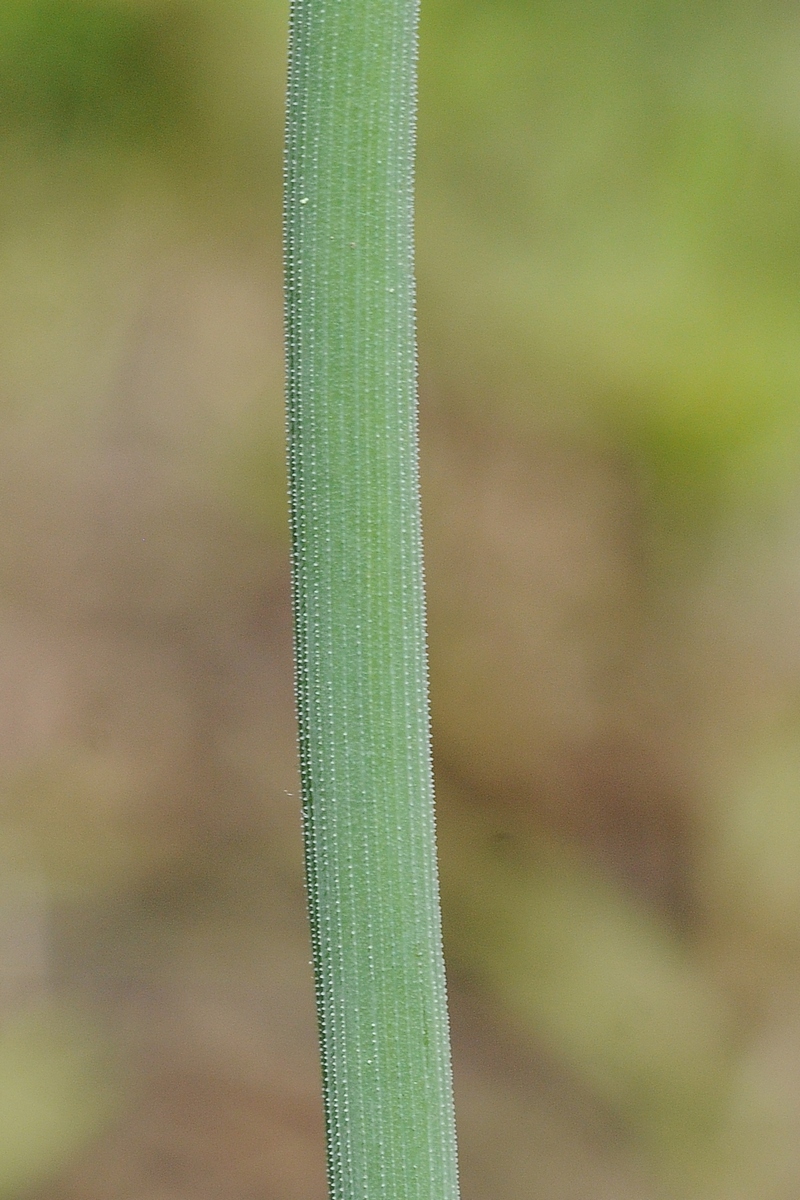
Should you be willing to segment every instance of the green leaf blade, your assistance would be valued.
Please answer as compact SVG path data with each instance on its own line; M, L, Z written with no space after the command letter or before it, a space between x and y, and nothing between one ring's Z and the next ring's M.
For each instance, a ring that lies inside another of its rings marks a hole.
M413 169L417 9L409 0L300 1L292 12L286 177L286 263L289 450L298 699L308 884L320 1024L331 1189L334 1200L453 1200L457 1195L452 1095L433 820L417 457L413 250Z

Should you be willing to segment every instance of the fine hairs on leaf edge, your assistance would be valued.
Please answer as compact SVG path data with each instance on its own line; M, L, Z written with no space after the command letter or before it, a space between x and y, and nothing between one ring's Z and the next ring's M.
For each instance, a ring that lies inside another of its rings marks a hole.
M285 237L287 410L297 697L308 898L316 984L331 1197L336 1200L454 1200L458 1194L451 1072L434 829L418 471L413 252L413 188L418 10L415 0L296 0L291 11L285 178Z

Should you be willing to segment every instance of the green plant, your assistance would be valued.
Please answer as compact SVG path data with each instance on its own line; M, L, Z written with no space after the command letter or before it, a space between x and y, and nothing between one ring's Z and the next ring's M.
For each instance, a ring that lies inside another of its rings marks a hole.
M448 1029L441 943L430 762L417 456L412 207L417 10L414 0L297 0L292 13L286 171L286 258L289 450L299 722L308 890L316 979L328 1140L329 1179L333 1198L446 1200L457 1195Z

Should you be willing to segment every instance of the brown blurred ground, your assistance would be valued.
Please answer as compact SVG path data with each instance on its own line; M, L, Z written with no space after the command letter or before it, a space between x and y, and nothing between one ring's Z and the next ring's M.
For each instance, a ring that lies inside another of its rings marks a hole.
M209 426L230 420L228 410L214 411L209 378L222 377L223 400L278 372L276 293L228 263L204 269L178 259L159 265L121 344L119 366L90 435L59 442L26 429L3 450L2 501L6 526L2 631L4 817L25 870L41 869L48 898L37 913L47 950L8 1002L15 1007L55 988L101 1019L115 1041L121 1093L101 1129L36 1197L55 1199L311 1197L324 1194L321 1108L304 903L295 754L286 540L263 531L216 480L203 479L191 460L203 424L176 416L197 409ZM500 747L479 713L502 715L485 690L497 680L498 656L515 657L514 612L523 621L529 590L547 596L540 644L525 648L506 713L522 702L527 676L550 658L553 688L574 648L558 630L574 605L610 630L615 590L630 588L624 490L610 465L558 450L521 450L497 439L477 475L469 441L427 412L425 448L435 687L462 705L439 716L442 773L456 768L475 793L528 823L526 795L546 821L591 841L598 816L576 793L568 810L558 803L559 773L592 771L572 764L599 739L591 718L570 716L571 682L522 714ZM453 1012L465 1196L515 1195L534 1174L552 1196L645 1194L628 1154L607 1148L609 1113L499 1024L489 997L461 983L455 969ZM599 838L609 855L668 907L682 857L674 841L622 825ZM452 661L477 673L454 684L447 677L448 636L468 641ZM646 838L659 862L652 870L632 857L631 838ZM606 699L579 692L582 711ZM494 640L483 660L473 651Z
M118 1096L92 1136L33 1194L43 1200L297 1198L324 1195L321 1109L303 891L294 732L286 538L254 520L214 457L213 438L236 424L262 380L276 381L280 360L277 288L234 261L199 264L201 249L157 263L119 339L118 364L89 433L62 438L44 427L21 428L3 450L2 729L5 827L21 870L40 873L45 900L25 916L46 948L8 984L11 1010L46 994L67 997L104 1026L113 1043ZM704 928L692 872L691 754L697 737L686 704L701 705L694 679L676 663L683 640L653 646L640 543L637 491L624 463L593 448L455 422L426 403L423 426L436 754L443 801L454 791L484 812L497 843L525 846L545 834L577 846L630 896L696 938ZM537 1195L656 1196L633 1127L551 1047L502 1013L469 932L453 935L453 1022L465 1197ZM460 885L446 873L446 900Z
M118 355L121 365L90 436L55 445L35 430L4 450L2 500L6 524L2 650L5 818L28 870L40 865L51 894L39 914L48 951L9 1002L16 1006L52 989L76 999L113 1031L122 1089L103 1129L35 1195L44 1199L311 1197L324 1194L322 1121L304 902L295 754L286 540L268 536L216 485L194 474L192 457L198 424L186 419L186 440L175 412L210 406L208 376L223 375L222 398L277 370L275 293L226 264L199 276L194 261L158 264ZM447 630L446 606L474 591L503 589L509 613L524 603L531 570L552 591L549 621L561 622L565 592L590 607L599 584L619 575L616 516L624 507L607 465L551 454L550 474L531 475L517 448L496 443L481 490L462 437L455 439L428 414L426 445L433 622ZM548 1195L644 1195L626 1155L604 1146L609 1115L499 1026L489 1001L454 975L453 1012L465 1196L516 1195L531 1174L550 1180ZM525 718L528 729L553 740L547 769L564 770L562 744L573 745L567 695ZM479 740L458 710L451 718L464 738L463 770L477 790L496 769L489 731ZM572 526L575 563L540 556L537 544L562 536L565 521ZM597 491L609 510L574 512L561 475L566 465L577 495ZM474 617L481 636L498 639L496 653L514 655L513 631ZM512 814L541 751L533 746L510 793ZM551 786L540 790L550 823L579 820L580 808L560 816ZM461 702L477 702L486 685L479 679L451 689ZM523 526L515 534L502 507L517 501ZM444 765L458 755L443 732L439 740ZM467 480L482 517L477 521L464 503ZM521 557L501 541L516 536L527 549ZM542 654L565 653L544 633ZM608 852L628 852L610 835ZM596 577L579 581L588 559ZM207 424L229 418L210 408ZM451 622L455 636L476 636Z

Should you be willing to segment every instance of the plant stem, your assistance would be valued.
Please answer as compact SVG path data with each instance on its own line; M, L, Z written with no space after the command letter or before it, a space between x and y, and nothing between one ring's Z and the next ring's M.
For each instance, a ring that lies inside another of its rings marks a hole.
M295 0L291 20L286 173L286 257L289 450L298 705L308 893L318 1002L331 1194L337 1200L456 1200L457 1184L450 1061L433 818L417 455L413 251L413 176L417 9L415 0Z

